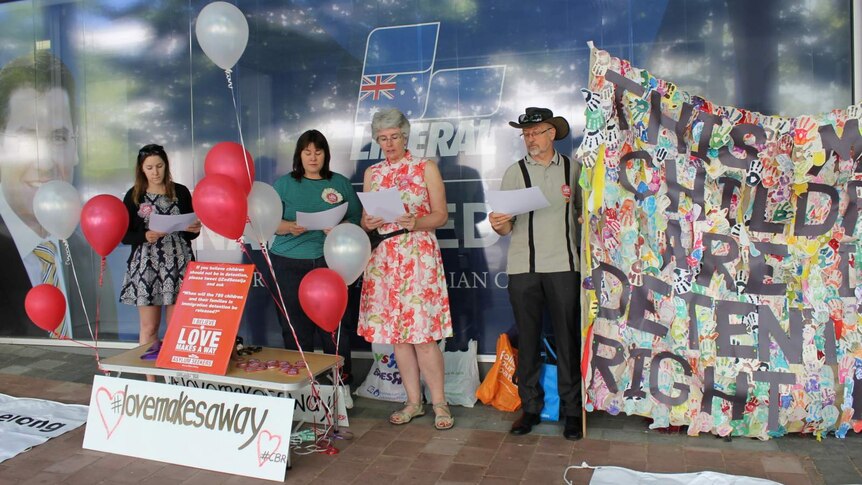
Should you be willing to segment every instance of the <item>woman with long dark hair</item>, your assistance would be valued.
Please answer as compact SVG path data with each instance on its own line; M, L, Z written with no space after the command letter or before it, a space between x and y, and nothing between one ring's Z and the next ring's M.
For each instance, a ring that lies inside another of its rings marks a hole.
M198 220L187 227L185 231L166 233L150 230L149 223L152 214L175 215L193 212L191 194L185 186L173 182L168 157L163 147L156 144L150 144L141 148L138 154L135 170L135 184L125 195L124 202L129 214L129 226L122 242L132 246L121 291L120 303L138 306L140 318L139 344L155 343L142 358L155 358L159 349L158 333L162 312L162 307L166 307L167 321L170 320L187 264L194 259L190 242L200 234L201 224Z

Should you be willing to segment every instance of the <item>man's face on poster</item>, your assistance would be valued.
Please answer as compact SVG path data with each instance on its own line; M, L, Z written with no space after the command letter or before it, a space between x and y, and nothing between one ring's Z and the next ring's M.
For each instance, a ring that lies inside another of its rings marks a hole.
M72 181L74 168L78 163L77 148L69 97L66 91L58 87L39 92L32 88L26 87L13 90L9 98L7 123L0 138L0 186L9 205L23 221L41 236L45 232L36 220L33 208L33 200L36 192L42 184L52 180Z

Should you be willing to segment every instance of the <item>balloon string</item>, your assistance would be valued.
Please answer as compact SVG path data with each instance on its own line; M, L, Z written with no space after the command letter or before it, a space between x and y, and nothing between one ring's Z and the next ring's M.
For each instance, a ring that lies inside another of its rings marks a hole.
M102 255L101 260L100 266L99 283L99 287L101 288L103 287L103 283L104 275L106 267L106 257Z
M98 351L98 340L93 331L93 327L88 313L74 263L72 259L69 243L66 239L61 239L60 241L65 248L66 254L66 259L65 264L70 266L73 280L79 297L81 302L82 311L83 311L89 332L93 341L93 346L81 343L71 339L69 339L82 345L93 348L95 351L95 359L97 363L97 367L101 369L100 358Z
M93 349L96 349L96 347L85 342L76 340L72 338L65 335L60 334L55 331L51 333L53 333L58 340L63 340L70 341L79 345Z
M261 245L261 250L275 286L275 291L270 287L265 278L262 278L264 285L270 293L275 303L277 308L285 318L290 329L303 362L307 363L305 355L286 310L286 307L280 287L278 283L270 257L264 245ZM252 257L245 245L241 243L240 247L250 261L253 261ZM309 369L310 377L313 381L314 377Z
M98 348L99 344L99 322L101 318L102 298L102 292L97 290L96 295L96 322L95 320L96 328L95 337L93 341L96 345L96 367L106 375L110 374L109 372L102 368L102 362L99 356L99 352ZM101 273L105 273L105 259L103 256L102 261L102 266ZM101 287L101 276L100 274L99 279L100 282L99 287Z
M264 284L274 301L277 308L284 317L290 329L303 362L309 377L312 396L324 410L324 414L327 420L327 429L332 426L332 411L319 394L318 384L309 366L303 350L300 344L294 328L287 313L285 304L281 290L276 277L272 263L265 245L261 244L261 250L276 288L277 292L270 287L265 278L261 278ZM254 261L245 245L241 243L240 247L250 261ZM328 446L326 450L319 451L328 451ZM316 425L315 432L317 436Z
M226 69L225 72L228 87L231 92L231 96L233 103L238 130L239 137L248 178L250 186L254 183L249 166L249 162L242 132L241 120L237 105L236 96L233 86L230 69Z

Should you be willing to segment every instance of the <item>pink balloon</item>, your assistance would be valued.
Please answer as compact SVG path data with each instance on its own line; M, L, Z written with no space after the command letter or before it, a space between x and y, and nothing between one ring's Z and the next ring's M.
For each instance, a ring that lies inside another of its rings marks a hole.
M48 284L40 284L29 290L25 299L25 310L29 318L39 327L49 332L54 332L64 319L66 311L66 301L61 291L55 286Z
M80 224L85 237L97 254L105 257L112 252L122 240L129 226L129 215L127 209L121 200L114 196L106 194L102 194L91 199L83 206Z
M221 142L212 147L205 157L204 170L206 176L218 174L224 175L232 179L247 196L250 192L255 178L255 172L254 161L250 153L246 150L244 151L242 145L232 142Z
M302 280L299 287L299 298L301 307L308 317L320 327L328 332L334 332L338 327L347 305L347 287L342 277L336 271L326 268L318 268L309 272Z
M205 226L217 233L229 239L237 239L242 236L247 221L247 197L232 179L225 175L215 174L204 177L196 186L193 196L193 208L198 217Z

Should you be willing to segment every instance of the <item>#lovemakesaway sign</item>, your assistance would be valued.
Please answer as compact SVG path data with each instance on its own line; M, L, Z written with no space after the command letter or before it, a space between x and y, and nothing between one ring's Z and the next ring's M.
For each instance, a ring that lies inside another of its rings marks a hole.
M587 106L584 138L576 154L584 165L579 183L584 190L584 288L587 305L583 367L589 408L652 417L652 428L686 424L690 435L706 432L766 439L792 432L845 435L851 429L862 431L862 335L857 318L862 301L857 264L860 254L859 200L862 195L862 135L859 130L862 105L820 115L782 118L711 103L599 49L592 48L589 89L583 90Z
M84 448L270 480L284 481L288 458L288 450L294 403L292 399L190 388L101 376L95 376L92 391L86 430L83 444Z

